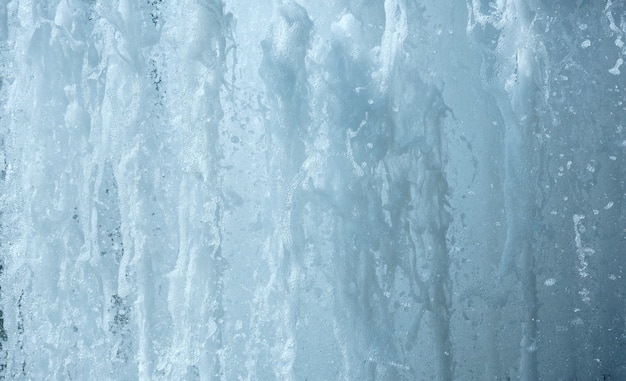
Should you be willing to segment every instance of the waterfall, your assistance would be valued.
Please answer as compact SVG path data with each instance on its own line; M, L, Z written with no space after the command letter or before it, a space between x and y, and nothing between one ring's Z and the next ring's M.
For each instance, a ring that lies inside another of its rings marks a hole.
M450 4L426 0L364 0L243 2L235 0L9 0L0 5L0 379L363 380L617 380L625 378L626 322L623 248L626 237L626 148L623 61L626 54L626 6L617 1L552 3L544 0L469 0Z

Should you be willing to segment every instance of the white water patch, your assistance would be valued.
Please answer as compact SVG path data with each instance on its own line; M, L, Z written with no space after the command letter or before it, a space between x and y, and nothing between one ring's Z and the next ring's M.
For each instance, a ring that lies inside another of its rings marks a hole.
M404 0L385 0L384 4L385 16L385 30L382 37L379 54L380 64L380 68L377 76L380 83L380 90L382 94L387 93L390 79L395 62L402 49L402 45L407 36L407 14L406 5Z
M575 237L575 245L578 258L578 273L581 278L585 278L589 276L588 265L589 267L588 259L587 259L589 255L593 255L596 251L593 249L588 247L584 247L581 236L586 230L585 226L582 224L582 220L586 217L583 215L574 214L573 217Z
M544 283L545 286L550 287L554 286L556 283L556 279L552 278L549 278L545 280Z
M617 75L621 74L620 67L623 65L624 61L621 57L617 59L614 66L608 70L608 72L614 75Z

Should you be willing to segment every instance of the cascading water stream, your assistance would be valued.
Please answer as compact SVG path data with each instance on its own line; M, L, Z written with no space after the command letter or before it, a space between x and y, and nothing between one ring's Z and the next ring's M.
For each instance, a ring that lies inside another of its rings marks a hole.
M626 231L626 152L623 66L626 6L618 2L557 4L539 0L468 1L464 4L430 1L364 0L244 2L237 0L54 1L10 0L0 5L0 379L363 380L617 380L625 377L626 320L623 306L626 284L622 254Z

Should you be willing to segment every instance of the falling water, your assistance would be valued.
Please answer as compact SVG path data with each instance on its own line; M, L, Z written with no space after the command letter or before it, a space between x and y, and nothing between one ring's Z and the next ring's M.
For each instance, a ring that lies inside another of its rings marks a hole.
M623 61L626 54L626 7L620 2L518 0L449 2L392 0L364 0L243 2L238 0L11 0L0 3L0 379L351 380L618 380L626 378L626 280L624 254L626 238L626 146Z

